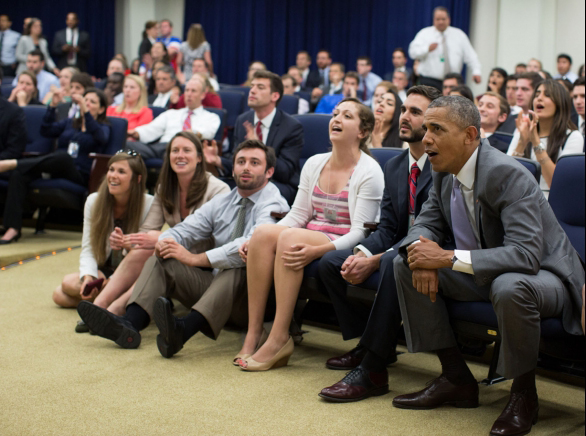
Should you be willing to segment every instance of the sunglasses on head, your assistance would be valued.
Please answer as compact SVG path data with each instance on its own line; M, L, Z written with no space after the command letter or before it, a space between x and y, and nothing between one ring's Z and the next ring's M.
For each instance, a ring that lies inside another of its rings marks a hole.
M141 155L136 151L131 149L127 149L129 150L120 150L116 152L117 156L119 154L127 154L134 157L139 156Z

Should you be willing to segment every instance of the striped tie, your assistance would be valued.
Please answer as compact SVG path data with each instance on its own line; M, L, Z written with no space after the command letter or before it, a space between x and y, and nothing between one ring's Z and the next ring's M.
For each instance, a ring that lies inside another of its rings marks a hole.
M193 110L189 110L187 114L187 116L183 124L183 129L181 130L187 130L191 131L191 115L193 114Z
M421 171L416 162L412 164L409 180L410 193L409 204L409 214L411 215L415 214L416 191L417 187L417 181Z

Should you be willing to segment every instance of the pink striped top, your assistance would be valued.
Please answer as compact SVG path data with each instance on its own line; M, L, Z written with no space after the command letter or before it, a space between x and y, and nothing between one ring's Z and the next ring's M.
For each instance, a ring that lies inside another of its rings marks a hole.
M337 194L327 194L320 189L318 184L315 185L312 195L312 205L317 215L306 225L306 229L322 232L332 241L337 239L350 232L351 224L348 203L348 195L350 178L343 190ZM326 218L328 211L335 211L335 221Z

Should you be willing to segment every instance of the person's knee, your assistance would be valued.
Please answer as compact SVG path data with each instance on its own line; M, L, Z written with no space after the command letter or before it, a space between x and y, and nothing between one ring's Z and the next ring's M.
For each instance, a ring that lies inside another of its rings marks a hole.
M319 270L320 274L330 274L333 272L339 273L342 265L350 254L350 252L345 250L341 251L331 251L324 254L319 261Z
M380 263L380 270L382 271L387 269L390 268L391 274L394 270L394 263L396 258L400 258L402 256L399 256L397 252L393 250L394 251L389 251L385 253L381 256Z
M250 245L258 245L275 244L278 237L278 233L276 231L277 226L273 224L262 224L256 228L250 240Z
M507 273L499 276L492 282L490 295L492 303L495 307L499 305L509 305L512 303L520 303L526 301L530 292L523 274L513 273Z
M55 304L62 307L73 307L72 301L72 297L69 296L64 293L61 286L58 286L54 291L52 295L52 298Z
M290 247L296 243L300 242L299 233L300 229L294 228L288 228L279 233L277 245L277 251L285 251L290 249Z
M405 262L402 255L396 255L393 260L393 270L394 268L395 277L399 277L400 274L404 274L408 272L410 273L411 272L409 267Z

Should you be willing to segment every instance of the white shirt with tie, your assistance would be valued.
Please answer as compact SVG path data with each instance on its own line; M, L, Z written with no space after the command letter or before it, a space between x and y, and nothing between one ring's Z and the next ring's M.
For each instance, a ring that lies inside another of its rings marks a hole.
M274 118L276 114L276 109L275 107L271 113L261 120L261 124L262 140L263 144L266 144L272 123ZM256 133L256 127L259 121L257 113L255 111L254 116L254 128Z
M409 56L413 59L420 59L419 75L432 78L439 80L443 80L445 73L444 65L445 53L445 48L442 43L444 34L448 48L449 71L460 73L465 62L471 70L473 75L481 75L481 65L477 55L471 44L467 35L461 30L457 28L449 26L443 33L437 30L434 26L430 26L419 31L409 47ZM430 53L429 48L432 43L437 43L438 47Z
M66 38L67 44L69 44L75 47L78 45L79 32L78 28L72 29L68 27L66 29ZM73 52L72 56L68 56L67 60L69 65L75 65L77 60L77 53Z

